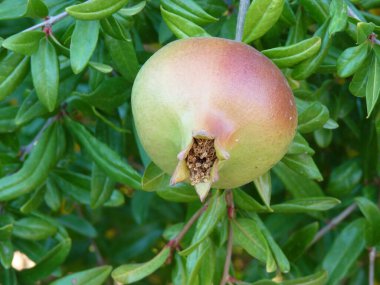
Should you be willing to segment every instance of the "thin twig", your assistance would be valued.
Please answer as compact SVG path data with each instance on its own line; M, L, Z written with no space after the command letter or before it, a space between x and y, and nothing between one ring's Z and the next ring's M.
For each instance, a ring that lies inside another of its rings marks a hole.
M51 26L55 23L65 18L68 14L67 12L63 12L55 16L53 16L46 20L42 22L24 30L23 32L36 30L39 28L45 27L47 26Z
M250 2L249 0L240 0L238 16L236 30L235 40L240 42L242 41L244 25L246 15Z
M353 204L348 207L342 212L337 216L331 220L328 224L317 233L314 238L310 244L311 245L315 243L319 240L327 233L341 222L353 212L354 212L357 207L356 204Z
M235 211L232 191L229 189L226 194L226 198L228 214L229 221L228 222L228 233L227 252L224 267L223 275L221 280L220 285L224 285L228 282L230 282L229 270L231 265L232 250L233 244L233 234L232 221L235 217Z
M175 238L169 241L166 246L171 248L171 253L166 262L167 263L171 263L173 256L173 252L178 249L179 249L179 245L182 240L186 234L190 229L192 226L206 210L209 204L207 201L198 211L193 214L193 215L178 234Z
M369 250L369 285L374 285L375 283L375 267L376 251L376 247L371 247Z

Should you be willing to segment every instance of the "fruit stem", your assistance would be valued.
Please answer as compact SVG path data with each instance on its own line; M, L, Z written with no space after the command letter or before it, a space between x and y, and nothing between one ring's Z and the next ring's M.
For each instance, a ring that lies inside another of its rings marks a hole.
M220 285L225 285L230 280L229 271L231 264L232 251L233 243L233 234L232 221L235 217L235 210L232 190L228 189L226 194L226 198L228 215L228 233L227 248L227 252L224 267L223 276L221 280Z
M241 42L243 37L243 32L245 19L246 15L250 2L249 0L240 0L238 16L236 30L235 40Z

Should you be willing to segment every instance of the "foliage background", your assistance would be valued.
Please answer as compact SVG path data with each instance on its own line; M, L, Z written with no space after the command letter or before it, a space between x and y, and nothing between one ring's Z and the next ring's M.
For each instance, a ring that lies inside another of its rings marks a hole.
M201 206L192 188L184 184L169 188L168 177L149 161L135 134L129 100L133 81L141 65L160 47L173 40L190 36L213 36L234 39L239 1L203 0L186 1L170 0L132 1L116 0L104 1L94 0L80 6L81 1L45 0L1 0L0 5L0 208L0 284L13 284L71 284L73 277L78 284L111 284L111 270L123 264L148 262L139 267L123 266L112 274L117 281L142 279L139 284L220 284L225 262L228 224L233 224L234 242L231 275L237 284L316 284L380 284L380 217L379 202L380 176L380 116L378 100L380 91L380 46L376 37L380 30L380 0L318 0L256 0L251 3L244 27L243 40L271 58L284 72L296 96L299 119L298 133L288 153L270 173L233 192L237 217L230 221L226 216L225 192L214 190L207 210L181 243L182 250L193 244L191 255L176 255L170 264L164 264L169 251L165 244L180 231L184 224ZM10 265L15 251L20 251L37 264L33 269L16 270ZM55 16L53 25L43 25L28 32L20 33L41 22L46 15Z

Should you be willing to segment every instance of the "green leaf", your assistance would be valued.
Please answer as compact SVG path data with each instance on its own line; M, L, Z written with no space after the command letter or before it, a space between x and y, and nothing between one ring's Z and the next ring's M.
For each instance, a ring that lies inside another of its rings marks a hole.
M82 100L87 103L95 107L110 113L116 108L123 104L127 99L129 95L129 85L123 78L119 77L114 77L110 78L107 78L100 83L96 88L96 89L89 93L74 92L73 95L78 96Z
M5 0L0 3L0 20L6 20L19 18L24 16L26 12L28 2L24 0Z
M13 235L17 237L22 239L33 240L40 240L45 239L53 235L57 232L57 228L55 226L48 222L39 218L33 217L27 217L16 221L14 224Z
M244 24L243 41L247 43L251 42L259 38L265 34L277 21L280 17L283 9L284 4L284 0L256 0L251 3L247 12L245 22Z
M374 31L375 25L372 23L358 22L357 25L357 43L360 44L368 40L368 36Z
M37 51L38 49L41 38L45 36L45 33L44 33L40 31L28 31L26 32L22 32L9 37L3 41L2 46L6 48L15 52L20 53L24 55L31 55Z
M280 204L273 205L272 208L275 212L288 213L310 212L317 211L326 211L336 206L340 201L334 198L330 197L308 197L306 198L300 198L286 201Z
M157 195L166 200L173 202L180 202L187 203L200 200L199 199L199 198L194 188L194 187L184 183L178 183L175 185L161 190L157 190Z
M298 132L297 132L288 150L287 154L301 154L305 153L311 155L313 155L315 152L309 145L308 143L302 135Z
M363 63L362 64L355 73L349 86L349 89L352 94L359 97L365 97L366 95L366 88L368 80L368 76L369 72L368 66L370 66L371 62L371 57L367 56Z
M94 268L87 270L68 275L53 282L49 284L52 285L66 285L72 283L75 279L75 285L103 285L106 280L111 272L112 268L111 266L102 266L100 267Z
M134 47L132 42L121 40L117 40L111 37L107 36L106 35L105 40L106 46L111 56L112 60L115 65L117 71L120 72L123 77L129 82L133 82L138 72L140 67Z
M244 218L232 219L232 224L234 236L234 243L239 246L243 248L252 256L264 263L266 263L268 251L268 245L264 237L261 232L261 230L256 224L253 220Z
M0 241L4 241L9 239L11 237L13 229L13 224L14 223L10 222L6 224L1 223L0 230Z
M142 1L131 7L124 8L118 11L118 14L122 15L124 17L130 17L135 15L139 13L144 9L146 5L146 1Z
M329 278L328 279L327 285L334 285L339 284L342 279L344 278L363 250L365 245L365 240L363 234L365 230L365 224L363 219L356 219L348 225L343 229L335 240L332 246L323 261L322 266L328 273Z
M123 284L129 284L140 280L151 274L164 264L170 254L171 250L169 247L164 247L159 254L149 261L141 264L128 264L120 266L112 272L112 278L116 281Z
M70 250L71 246L71 239L65 238L61 241L54 247L45 254L42 259L38 262L36 266L30 269L23 270L19 275L22 282L28 284L38 281L52 273L60 265L64 262Z
M350 160L341 164L337 167L332 170L331 174L327 188L327 191L337 197L342 197L346 195L352 191L359 183L362 177L363 172L357 160Z
M152 161L147 167L145 170L142 180L142 186L143 190L148 191L154 191L158 190L163 189L169 186L170 177L164 172L155 164Z
M312 197L323 196L323 193L321 189L318 184L311 180L299 174L291 169L282 162L280 161L273 169L275 173L281 180L284 184L287 190L291 192L291 193L295 198Z
M368 44L367 42L363 42L363 43L357 46L346 49L339 57L337 63L337 71L339 76L342 77L348 77L354 74L361 66L365 60L367 56L368 50Z
M65 120L66 125L74 135L79 142L83 146L94 161L109 177L116 181L124 183L134 188L141 189L141 178L140 174L135 171L132 167L122 160L118 153L117 153L102 142L96 139L85 127L78 123L66 117Z
M212 16L206 12L195 2L191 0L190 1L170 0L162 0L161 2L162 8L166 11L177 15L188 20L193 23L197 25L204 25L213 22L217 21L218 19Z
M93 164L92 171L91 181L91 185L90 204L93 209L95 209L101 206L109 200L115 188L115 182L111 179L95 164Z
M2 266L6 269L9 269L11 266L13 258L14 251L13 250L13 245L11 241L10 240L6 240L4 241L0 241L0 262Z
M38 208L42 203L44 199L44 196L46 188L43 186L41 187L32 193L31 197L20 207L20 211L25 214L26 214L30 213Z
M207 209L202 215L198 221L196 227L194 235L190 246L178 253L185 256L188 255L196 249L199 245L202 242L208 237L216 226L220 219L225 216L226 212L226 203L224 195L219 195L217 192L212 198L209 203L209 205Z
M103 32L116 39L121 40L130 41L123 27L119 22L114 16L110 16L106 18L101 20L100 21L100 22Z
M201 282L207 282L201 284L212 284L212 274L215 266L210 266L214 260L212 258L215 254L214 250L213 245L210 238L207 238L200 244L198 248L189 255L186 260L186 266L187 274L188 278L187 283L189 285L198 283L200 279L204 280ZM206 273L210 276L206 276L200 274L206 271L202 270L202 266L207 266L211 269ZM205 279L206 277L207 281Z
M303 227L292 234L284 245L283 248L285 254L291 261L295 261L301 257L304 253L310 244L318 230L319 226L318 227L318 222L315 222Z
M12 93L19 85L24 79L28 73L29 69L29 58L20 55L15 53L9 53L5 58L0 61L0 100L4 99L4 98Z
M267 228L260 218L255 214L249 214L250 218L252 218L261 231L268 244L269 248L272 253L279 270L284 273L289 272L290 268L290 265L288 260L279 246L276 242ZM267 262L269 262L268 261L270 257L267 257ZM267 263L267 267L268 267L268 263Z
M48 8L44 2L40 0L28 0L26 15L27 16L35 18L45 18L49 13Z
M368 79L366 87L366 93L367 117L368 118L372 112L378 100L380 92L380 59L374 54L372 54L372 60L368 73Z
M329 111L326 106L317 101L310 104L308 106L305 110L301 111L300 112L298 118L298 131L302 133L308 133L320 128L322 128L329 118Z
M289 2L289 0L285 0L282 13L280 17L280 19L290 26L294 26L296 23L296 17Z
M58 219L59 222L68 229L70 229L86 237L90 238L94 238L97 236L97 232L95 228L91 225L91 223L83 218L79 217L75 215L63 215L65 216L60 216Z
M59 64L55 48L52 45L46 38L41 38L39 46L38 51L32 55L31 60L31 68L33 83L37 93L37 95L41 103L51 112L55 109L57 103L59 86Z
M312 38L304 40L295 44L281 47L274 48L262 51L263 54L268 57L280 68L291 67L299 63L304 60L305 60L314 55L319 51L321 44L321 37L313 37Z
M58 188L58 187L53 179L48 178L46 184L45 201L48 206L49 207L54 211L58 211L61 205L61 194Z
M282 158L282 162L286 164L289 168L304 176L309 178L310 179L314 179L318 181L322 181L323 179L321 174L319 170L311 156L306 154L298 154L294 155L288 154Z
M269 210L268 208L262 205L258 202L251 196L244 191L240 189L234 189L233 192L234 202L237 208L240 209L247 211L258 212L268 212Z
M372 247L378 245L380 242L380 210L377 205L368 199L363 197L359 197L355 199L355 200L364 216L365 216L367 222L367 226L366 235L367 245Z
M328 53L332 40L327 31L329 24L329 20L325 20L327 21L315 32L314 36L318 36L322 38L321 46L318 52L315 56L305 60L296 66L292 72L291 75L294 79L299 80L306 79L316 71L322 63Z
M174 34L177 38L181 39L191 37L206 37L210 36L203 28L187 19L166 10L161 5L161 13L164 20L170 29Z
M65 9L68 14L79 20L97 20L108 17L122 8L127 4L128 0L109 0L105 1L101 0L91 0L93 1L88 1L80 4L68 7Z
M98 71L105 74L110 73L113 71L113 68L110 66L106 64L95 62L90 61L89 64L89 66Z
M332 18L329 26L329 30L328 31L330 36L335 33L344 30L347 24L348 12L347 3L343 0L332 0L331 4L330 5L330 15Z
M70 52L70 60L73 71L76 74L80 73L87 65L96 47L98 39L99 30L100 26L99 21L85 21L77 20L75 26L71 39Z
M256 188L265 205L269 208L270 208L270 204L271 194L272 189L270 172L269 170L268 172L257 178L253 181Z
M329 7L325 1L305 0L300 0L300 2L301 6L305 9L309 16L313 18L318 24L322 24L325 22L329 15Z

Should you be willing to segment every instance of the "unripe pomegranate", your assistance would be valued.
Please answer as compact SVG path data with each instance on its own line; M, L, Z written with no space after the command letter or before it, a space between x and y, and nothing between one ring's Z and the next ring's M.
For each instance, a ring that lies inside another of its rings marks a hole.
M155 164L172 176L171 181L172 185L181 181L190 181L195 187L202 201L211 187L222 189L239 187L264 174L284 156L294 136L297 123L296 108L292 92L280 70L267 58L255 49L243 43L219 38L191 38L173 42L160 49L147 61L138 74L132 90L132 109L138 135L144 148Z

